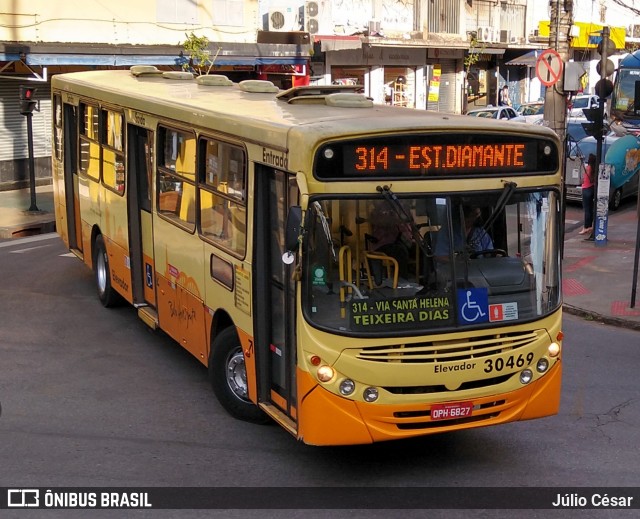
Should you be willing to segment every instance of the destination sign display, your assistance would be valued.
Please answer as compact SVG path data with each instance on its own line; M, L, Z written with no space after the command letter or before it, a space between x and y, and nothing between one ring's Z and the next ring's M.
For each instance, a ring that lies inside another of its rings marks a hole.
M397 298L380 300L353 300L348 307L351 330L379 331L395 329L413 329L417 326L428 325L432 327L441 327L453 324L454 314L452 302L448 294L442 294L429 297L422 296Z
M353 141L344 141L327 144L320 148L316 156L315 177L325 180L340 180L368 178L442 178L464 176L484 176L512 174L556 173L559 164L557 147L552 140L499 134L466 135L458 134L413 134L370 138Z

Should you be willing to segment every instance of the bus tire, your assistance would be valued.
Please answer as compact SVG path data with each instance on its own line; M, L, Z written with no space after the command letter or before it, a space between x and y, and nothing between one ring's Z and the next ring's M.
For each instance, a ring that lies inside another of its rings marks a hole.
M229 326L216 335L213 341L209 358L209 377L214 392L221 405L231 416L244 421L259 424L266 424L271 422L270 418L257 406L249 400L247 392L248 388L244 356L239 338L234 327Z
M93 263L98 296L104 307L114 307L119 300L119 294L113 288L111 284L110 275L109 262L105 244L102 235L97 235L94 244L94 254Z

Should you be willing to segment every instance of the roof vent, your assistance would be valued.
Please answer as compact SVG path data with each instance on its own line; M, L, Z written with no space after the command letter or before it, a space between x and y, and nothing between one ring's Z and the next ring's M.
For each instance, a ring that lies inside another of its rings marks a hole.
M254 93L274 93L280 91L271 81L263 80L244 80L239 83L239 86L242 91Z
M325 104L329 106L349 108L368 108L373 106L373 102L371 98L369 98L362 94L352 93L335 93L325 96Z
M144 65L135 65L130 67L130 74L136 77L148 75L160 75L163 73L156 66Z
M224 75L212 74L210 75L201 75L196 78L196 82L199 84L209 86L230 86L234 83Z
M193 80L194 76L192 72L170 71L162 73L162 77L166 79L177 80Z
M306 96L326 96L335 93L342 93L346 92L357 93L362 93L364 89L363 85L313 85L311 86L301 86L291 88L282 92L276 96L279 100L288 101L292 98Z

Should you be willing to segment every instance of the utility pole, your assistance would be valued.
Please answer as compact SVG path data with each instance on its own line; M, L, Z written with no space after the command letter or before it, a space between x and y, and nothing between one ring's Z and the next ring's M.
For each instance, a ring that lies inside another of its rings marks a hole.
M573 19L573 0L550 0L550 7L551 11L550 18L550 26L549 47L557 51L563 62L567 62L569 58L569 34ZM545 91L544 123L556 132L564 144L565 140L567 104L564 89L564 78L560 77L559 81Z
M566 152L567 148L566 131L567 102L564 90L564 78L562 74L557 82L546 89L543 118L543 123L556 132L562 144L563 149L562 160L562 196L561 207L562 229L560 237L561 245L561 259L564 255L564 226L566 211ZM563 63L567 63L569 59L569 39L570 29L573 22L573 0L549 0L550 10L550 24L549 47L555 50L559 55Z

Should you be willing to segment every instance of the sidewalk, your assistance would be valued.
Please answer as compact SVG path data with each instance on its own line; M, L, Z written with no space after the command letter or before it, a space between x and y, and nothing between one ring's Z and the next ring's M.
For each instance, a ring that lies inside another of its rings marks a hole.
M636 284L637 291L635 308L630 308L636 236L638 223L635 206L630 210L615 214L615 221L609 220L607 245L599 247L579 234L580 224L567 221L564 247L563 266L563 294L565 311L607 323L640 330L640 283ZM30 189L0 192L0 239L14 238L55 231L55 221L53 199L53 189L50 185L36 188L36 204L40 212L33 214L28 212L30 205Z
M585 236L579 235L580 225L565 225L566 232L564 244L563 269L563 293L564 307L567 312L585 316L611 324L624 326L640 330L640 283L636 284L636 299L634 308L630 308L633 283L633 271L638 221L635 204L630 208L625 203L626 211L615 214L615 220L609 219L606 246L597 247L594 242L585 240Z
M46 233L55 231L55 219L53 197L53 185L36 187L36 206L39 211L35 212L28 211L31 206L31 193L29 188L17 190L0 191L0 239L25 237L30 235Z

